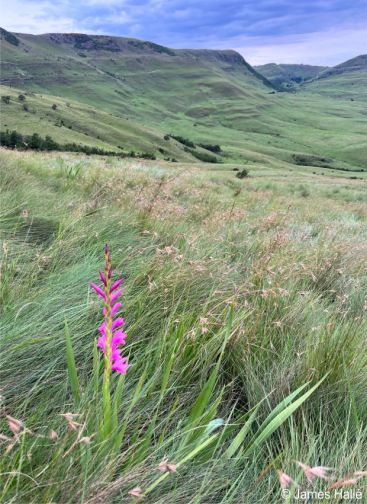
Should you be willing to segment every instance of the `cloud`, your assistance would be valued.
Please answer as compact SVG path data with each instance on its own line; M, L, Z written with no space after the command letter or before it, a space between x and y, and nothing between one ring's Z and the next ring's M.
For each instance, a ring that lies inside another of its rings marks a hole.
M335 65L353 57L366 52L366 47L363 46L363 41L367 40L367 27L354 30L329 30L325 32L316 32L305 34L287 36L275 38L267 37L255 39L248 39L243 46L236 46L236 50L242 54L251 65L258 65L271 62L280 63L300 63L327 66Z
M250 62L257 63L266 60L305 62L323 61L330 64L366 51L363 42L367 25L367 0L285 0L59 0L13 0L2 7L2 22L4 27L13 31L34 33L57 32L78 32L131 36L174 47L239 48Z

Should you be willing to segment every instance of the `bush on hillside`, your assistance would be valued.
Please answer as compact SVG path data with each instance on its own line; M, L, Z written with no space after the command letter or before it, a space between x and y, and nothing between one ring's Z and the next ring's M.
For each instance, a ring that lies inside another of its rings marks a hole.
M241 169L243 170L237 172L236 175L237 178L242 179L248 177L249 173L249 170L245 168Z
M126 157L134 157L146 159L155 160L156 158L154 154L148 152L136 153L132 151L128 154L112 151L107 151L98 147L93 147L72 143L60 144L54 140L48 134L44 139L37 133L30 135L23 135L15 131L10 132L8 129L7 131L0 131L0 146L2 146L14 149L46 151L57 151L80 152L90 155L100 155Z
M182 144L186 146L191 148L195 148L196 147L194 143L191 141L190 140L178 135L174 135L170 134L171 135L165 135L172 138Z
M213 144L203 144L201 143L197 145L205 149L215 153L219 153L221 152L221 148L220 145L216 144L212 145Z

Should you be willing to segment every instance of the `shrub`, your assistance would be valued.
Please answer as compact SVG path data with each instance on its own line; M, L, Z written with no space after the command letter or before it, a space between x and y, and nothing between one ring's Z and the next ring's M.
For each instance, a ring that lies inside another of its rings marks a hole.
M180 143L186 146L191 148L195 148L196 147L194 143L188 139L184 138L185 137L169 134L171 135L166 135L174 139Z
M2 103L3 101L5 104L9 104L10 102L11 97L8 95L4 96L1 96Z
M57 108L57 105L55 104L53 104L51 108L54 110L58 109Z
M249 173L249 170L245 168L241 169L243 170L237 172L236 175L237 178L242 179L248 177Z
M18 100L21 101L25 101L26 99L25 95L21 94L18 96Z
M58 151L81 152L90 155L97 155L125 157L134 157L145 159L155 160L156 158L154 154L145 152L139 153L132 151L127 154L120 152L112 151L108 151L98 147L93 147L72 143L60 144L54 140L48 135L43 139L39 134L35 133L31 135L22 135L13 130L10 134L8 130L4 132L0 132L0 145L2 146L14 148L20 148L25 150L30 149L44 151Z
M205 149L215 153L219 153L221 152L221 148L220 145L216 144L213 145L209 144L204 144L200 143L199 146Z

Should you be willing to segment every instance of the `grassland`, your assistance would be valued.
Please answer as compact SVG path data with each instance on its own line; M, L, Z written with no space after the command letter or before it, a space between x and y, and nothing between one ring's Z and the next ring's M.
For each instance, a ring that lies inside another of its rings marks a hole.
M266 77L271 82L275 85L287 89L291 88L300 83L314 79L328 67L310 65L296 64L283 64L270 63L254 67L258 72Z
M231 162L243 164L261 161L269 164L283 162L294 164L294 155L305 155L329 159L321 165L329 169L337 168L355 170L367 169L367 120L364 105L366 71L345 73L340 88L337 76L318 80L299 89L296 94L277 92L252 69L240 55L231 51L179 50L151 46L146 42L118 37L91 37L83 43L71 35L56 34L41 36L16 34L20 42L17 47L3 40L1 64L2 95L14 95L16 100L2 106L2 123L20 129L22 134L52 132L56 140L66 143L75 137L79 142L112 148L122 146L127 149L152 152L159 158L169 157L188 162L198 161L173 140L163 141L167 132L183 136L196 143L221 144L223 154L217 158L224 163ZM30 112L25 112L16 97L17 93L32 93ZM101 49L100 44L110 44L110 50ZM56 111L51 110L52 103L59 105Z
M2 412L22 421L29 431L22 429L17 442L3 438L1 464L1 502L21 504L78 503L90 504L131 502L127 492L138 485L146 495L143 502L199 504L210 503L276 504L281 500L276 470L280 468L304 484L303 476L293 461L333 467L335 478L366 468L367 372L365 350L367 322L366 312L367 196L366 173L353 180L350 173L289 164L258 152L248 164L250 176L242 180L235 178L234 164L215 165L110 159L80 155L0 151L1 187L1 356ZM100 359L94 348L101 307L89 289L103 263L103 245L109 241L116 274L126 277L123 309L128 335L126 350L131 366L125 378L113 377L115 429L109 439L101 440L97 433L100 410ZM72 387L73 377L66 350L65 319L71 336L78 379L78 395ZM78 413L77 421L83 425L83 442L60 415L67 412ZM160 473L156 467L165 458L177 465L177 473ZM313 391L296 404L294 399L280 403L305 383L300 395ZM11 437L5 419L1 417L1 434ZM356 486L366 491L365 479Z

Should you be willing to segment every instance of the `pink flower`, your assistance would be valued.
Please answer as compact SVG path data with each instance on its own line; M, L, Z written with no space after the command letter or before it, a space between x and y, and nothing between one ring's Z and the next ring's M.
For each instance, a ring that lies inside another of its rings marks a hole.
M110 289L110 293L112 293L115 289L119 287L123 281L122 277L121 279L119 279L115 282L114 283L111 287Z
M114 359L111 369L121 374L126 374L127 370L130 366L127 363L127 358L119 356L118 358Z
M111 309L111 316L114 316L120 308L122 305L122 303L120 302L116 302ZM107 312L106 308L103 308L103 315L105 316Z
M97 294L101 296L104 300L106 300L106 296L102 289L94 283L91 283L91 287L95 290Z
M107 286L107 281L104 275L101 271L99 271L99 275L102 282L103 282L104 286Z
M112 347L119 345L124 345L125 343L125 339L127 335L120 329L113 334L111 342Z
M119 289L113 293L110 299L110 302L111 304L122 294L123 290L124 289Z
M125 345L126 333L122 331L121 327L125 325L125 320L121 317L114 318L121 306L121 302L115 302L123 292L123 289L119 287L123 281L121 278L112 283L112 268L111 257L108 244L105 248L105 257L106 261L104 271L98 273L102 282L101 287L91 282L91 286L99 296L103 299L104 303L103 311L104 319L98 329L101 335L98 337L97 344L107 358L110 368L118 373L125 374L129 366L127 363L127 358L121 356L119 345Z
M117 327L125 325L125 322L123 318L121 317L117 317L112 323L111 329L113 330Z

